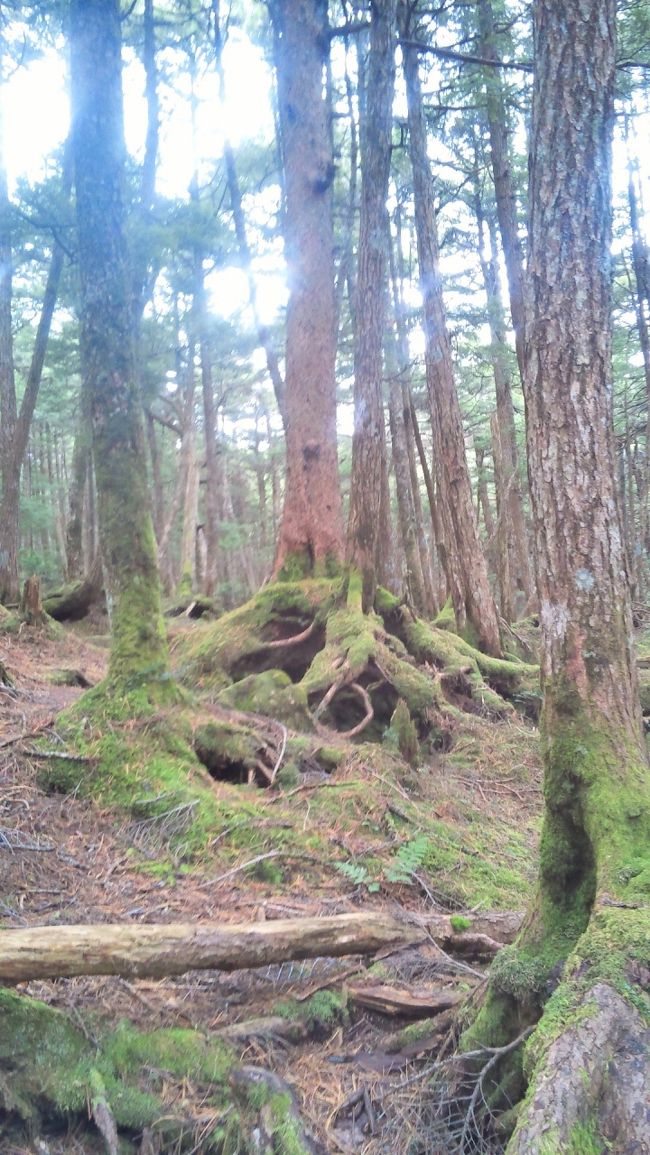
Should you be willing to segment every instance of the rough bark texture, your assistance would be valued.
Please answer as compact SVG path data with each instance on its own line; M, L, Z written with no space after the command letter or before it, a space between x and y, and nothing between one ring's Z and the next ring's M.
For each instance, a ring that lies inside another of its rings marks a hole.
M362 577L362 608L366 611L373 606L377 581L377 552L381 519L382 469L386 453L383 396L383 351L388 263L388 231L385 219L391 151L392 110L395 72L395 0L378 0L372 10L367 81L361 125L361 205L358 262L354 368L354 423L348 540L348 560Z
M488 306L488 316L492 346L492 360L495 385L498 434L497 454L500 454L500 470L495 472L498 516L499 520L498 543L502 570L509 573L507 589L501 584L502 599L501 614L508 621L512 621L517 610L525 610L530 600L532 587L517 446L511 376L509 371L504 311L499 281L495 228L490 221L490 252L487 251L485 222L479 189L477 188L475 203L479 232L479 253ZM516 606L517 593L520 605Z
M494 935L503 942L510 941L522 921L520 912L505 912L467 918L468 932L456 932L449 916L436 916L411 922L372 912L358 911L352 914L306 919L288 919L240 924L184 924L145 925L51 926L4 931L0 939L0 980L11 982L86 974L112 974L159 977L199 969L235 970L294 959L368 953L391 946L401 947L411 942L434 939L443 949L481 955L481 938L494 946Z
M81 296L81 344L83 383L90 413L98 499L98 517L105 574L112 607L112 639L109 674L114 680L137 674L153 676L166 668L167 654L146 477L142 414L135 381L131 294L128 277L123 227L122 179L125 154L122 113L119 4L114 0L73 0L70 11L71 76L73 115L73 135Z
M252 266L252 255L249 242L241 188L238 175L235 151L227 137L223 144L223 158L234 227L242 263L247 279L250 305L260 345L264 352L269 376L280 415L284 423L285 387L271 329L263 322L258 304L257 284ZM213 33L215 52L215 64L218 80L222 114L225 119L225 94L226 84L222 58L224 44L220 0L212 0Z
M0 979L13 982L39 977L58 977L85 974L115 974L152 977L181 973L195 969L231 970L264 965L283 960L370 952L393 945L401 944L418 935L389 916L356 914L317 919L292 919L244 924L177 924L131 926L104 925L94 926L42 927L24 931L4 932L0 946Z
M580 1002L580 1015L574 1026L559 1037L548 1049L523 1123L517 1130L508 1148L508 1155L530 1155L534 1152L583 1152L600 1150L589 1143L600 1136L606 1143L606 1150L614 1155L642 1154L650 1149L650 1065L642 1056L650 1052L650 1030L640 1014L609 986L601 982ZM619 1140L622 1133L625 1137L623 1145Z
M279 108L286 195L285 248L290 291L286 322L285 408L287 443L287 465L285 499L275 566L275 576L298 576L338 569L344 557L343 529L337 453L335 371L335 319L332 206L333 159L327 104L323 96L322 73L327 47L327 12L324 0L276 0L271 9L274 26Z
M420 280L424 302L425 357L427 383L432 419L435 463L440 493L439 510L443 533L445 571L458 626L461 631L469 624L482 649L495 656L500 653L499 623L493 596L489 585L487 567L479 539L466 458L461 414L454 382L452 359L443 300L437 234L417 52L413 47L402 44L408 103L409 143L412 166Z
M517 357L522 379L524 371L524 267L523 245L519 233L517 200L509 140L508 118L502 76L498 67L486 68L486 108L488 121L492 170L498 219L507 273L512 321L515 334ZM478 8L481 54L486 60L497 62L499 58L495 41L494 17L491 0L479 0Z
M503 1042L538 1017L550 989L558 985L524 1051L524 1071L533 1083L511 1149L518 1153L535 1149L540 1107L549 1114L548 1152L595 1150L633 1151L636 1122L630 1117L627 1079L606 1078L616 1106L604 1108L605 1088L592 1117L575 1120L576 1073L593 1044L615 1049L619 1020L627 1022L637 1088L648 1079L650 1058L635 1008L650 1014L647 986L650 817L650 775L642 732L632 638L630 597L616 490L611 400L610 332L611 140L615 70L615 0L538 0L535 6L536 76L533 107L525 389L529 462L542 633L544 812L538 896L516 947L500 956L493 970L488 998L473 1032L486 1041ZM589 1131L590 1144L565 1146L562 1136L578 1123ZM590 1059L585 1083L596 1069ZM584 1087L584 1104L594 1090Z

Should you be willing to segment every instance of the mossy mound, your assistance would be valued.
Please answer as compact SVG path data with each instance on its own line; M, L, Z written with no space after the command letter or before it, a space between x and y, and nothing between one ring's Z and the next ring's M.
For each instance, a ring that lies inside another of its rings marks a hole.
M281 582L268 585L246 604L224 615L215 623L202 623L189 633L183 631L172 640L172 651L179 678L185 684L200 690L219 691L250 674L258 674L270 669L282 669L295 681L299 681L310 664L314 653L323 645L325 621L342 583L329 580L315 580L295 583ZM294 639L311 631L297 646Z
M308 706L307 695L304 687L300 684L294 684L287 672L277 669L270 669L258 674L251 674L223 690L216 697L217 704L234 710L260 714L277 720L296 731L312 732L314 728Z
M193 1112L202 1129L204 1151L222 1155L226 1120L232 1128L232 1101L227 1081L233 1068L233 1056L222 1041L210 1039L196 1031L173 1029L141 1032L125 1021L110 1031L98 1024L95 1046L65 1013L28 997L0 989L0 1106L5 1116L0 1128L37 1133L42 1126L86 1118L99 1086L126 1151L134 1151L145 1127L164 1137L165 1149L190 1150L195 1142ZM195 1106L179 1097L178 1085L181 1080L193 1083ZM213 1115L212 1126L206 1130L206 1109Z
M299 730L332 731L347 739L361 734L379 742L389 728L400 699L420 738L431 736L434 744L446 744L450 730L470 713L500 719L513 715L514 705L535 714L538 702L538 668L515 659L503 660L488 657L445 628L433 626L415 618L385 590L378 591L376 611L363 615L355 597L354 575L347 581L278 582L268 586L244 606L222 617L217 624L200 626L192 634L182 633L174 641L174 655L182 681L213 693L221 705L274 717Z

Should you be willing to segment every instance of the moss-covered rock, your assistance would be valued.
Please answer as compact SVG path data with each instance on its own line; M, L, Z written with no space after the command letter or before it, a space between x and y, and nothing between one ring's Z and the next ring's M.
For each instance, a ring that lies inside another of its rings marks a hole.
M188 1124L187 1110L180 1118L166 1098L172 1077L188 1079L204 1087L204 1095L216 1113L230 1102L228 1078L233 1065L231 1053L221 1040L211 1040L196 1031L172 1029L142 1032L123 1021L114 1031L97 1026L97 1046L63 1012L13 992L0 989L0 1105L7 1114L20 1119L32 1134L38 1134L40 1123L87 1118L87 1106L99 1085L118 1129L134 1134L146 1127L161 1128L170 1143L179 1141ZM214 1148L208 1143L203 1150L222 1152L215 1140Z
M278 669L271 669L258 674L252 674L242 679L219 693L215 699L218 704L227 708L260 714L280 721L292 729L305 732L313 731L313 722L308 707L306 690L299 684L294 684L288 674Z

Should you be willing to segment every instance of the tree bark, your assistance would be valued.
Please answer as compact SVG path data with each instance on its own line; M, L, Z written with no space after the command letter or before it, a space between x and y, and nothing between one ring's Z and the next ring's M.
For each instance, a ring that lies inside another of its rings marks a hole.
M538 894L513 954L493 971L487 1001L474 1027L474 1036L498 1045L538 1018L551 988L561 982L524 1054L524 1073L532 1082L509 1152L521 1155L534 1149L541 1103L549 1123L543 1141L553 1150L564 1150L577 1121L570 1101L577 1083L563 1064L565 1055L582 1071L581 1057L594 1047L582 1086L585 1104L598 1080L610 1081L609 1055L625 1009L638 1069L647 1083L650 1059L631 1006L646 1002L647 962L650 823L650 773L642 730L633 642L630 596L617 490L611 395L611 139L614 110L616 0L537 0L534 6L536 60L530 168L530 250L526 293L525 390L528 450L542 636L544 809ZM593 1149L634 1150L625 1085L615 1078L610 1086L618 1108L607 1114L615 1129L610 1135L603 1120L592 1116ZM621 1005L615 1010L603 986L615 983ZM580 1021L593 1017L590 1029Z
M295 959L363 954L433 938L444 949L465 950L465 940L476 940L477 936L498 936L501 942L510 941L521 922L521 915L515 912L471 917L468 932L455 932L449 916L434 916L415 923L372 912L360 912L320 918L278 920L240 924L185 923L125 925L116 924L49 926L4 931L0 937L0 980L13 983L38 979L90 974L159 977L199 969L235 970Z
M120 16L118 0L73 0L70 11L71 77L75 176L81 297L81 346L83 385L90 413L98 502L98 521L105 574L112 605L112 636L108 677L115 682L139 674L150 679L167 668L167 652L145 465L142 409L135 381L132 297L128 274L124 234L122 188L125 152L122 113Z
M360 574L362 586L362 609L366 612L373 607L377 582L378 549L383 489L382 469L386 458L386 445L383 398L383 350L388 274L388 233L386 204L391 153L392 110L395 73L395 0L377 0L372 9L366 91L362 102L361 137L361 205L357 276L354 369L354 424L349 518L347 532L349 565Z
M511 588L502 592L502 616L509 622L515 619L515 595L520 594L521 610L531 601L532 581L530 572L515 426L515 416L508 360L504 312L499 282L495 228L489 226L490 252L487 251L484 214L477 180L476 185L475 208L479 232L479 253L488 309L488 317L492 346L492 361L495 386L501 469L497 494L501 541L509 556L500 563L502 571L508 570Z
M343 564L344 540L337 452L335 365L336 355L332 208L333 156L328 122L329 108L323 95L322 72L328 43L326 4L321 0L275 0L270 9L274 26L279 109L286 195L285 248L290 291L286 321L285 399L287 450L285 499L274 570L276 578L335 572Z
M522 380L524 372L524 262L523 247L519 232L517 198L512 169L511 151L508 136L508 119L502 77L498 67L489 67L485 70L486 104L490 143L491 163L499 228L501 234L508 281L511 314L515 336L517 358ZM487 61L499 62L495 41L494 17L491 0L478 0L478 12L481 54Z
M223 157L233 222L243 268L246 275L250 305L260 345L264 352L269 376L281 418L285 423L285 385L281 372L278 358L270 328L262 321L258 305L257 288L252 266L252 256L250 248L234 149L226 136L223 145ZM212 0L212 12L216 70L218 79L222 116L225 108L225 77L222 60L223 52L223 37L221 23L220 0Z
M451 352L442 293L436 221L434 214L425 122L420 83L417 50L406 43L402 46L408 105L409 146L413 175L415 212L420 280L424 303L425 363L434 442L434 454L440 494L439 510L444 546L444 566L458 628L463 631L469 626L477 642L488 654L499 655L501 651L498 616L489 583L486 563L479 539L466 458L461 414L454 382ZM408 28L403 24L402 35L406 36ZM408 19L402 6L402 21Z

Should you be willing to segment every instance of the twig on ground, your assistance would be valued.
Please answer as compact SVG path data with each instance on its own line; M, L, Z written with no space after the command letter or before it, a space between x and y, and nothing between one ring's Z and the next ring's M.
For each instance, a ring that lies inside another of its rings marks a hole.
M479 1097L482 1093L484 1080L490 1070L494 1068L501 1058L515 1049L531 1034L534 1028L529 1026L508 1044L498 1048L491 1048L492 1054L479 1073L467 1108L459 1145L459 1155L464 1155L465 1149L465 1142L469 1135L471 1127L475 1122L475 1108Z

